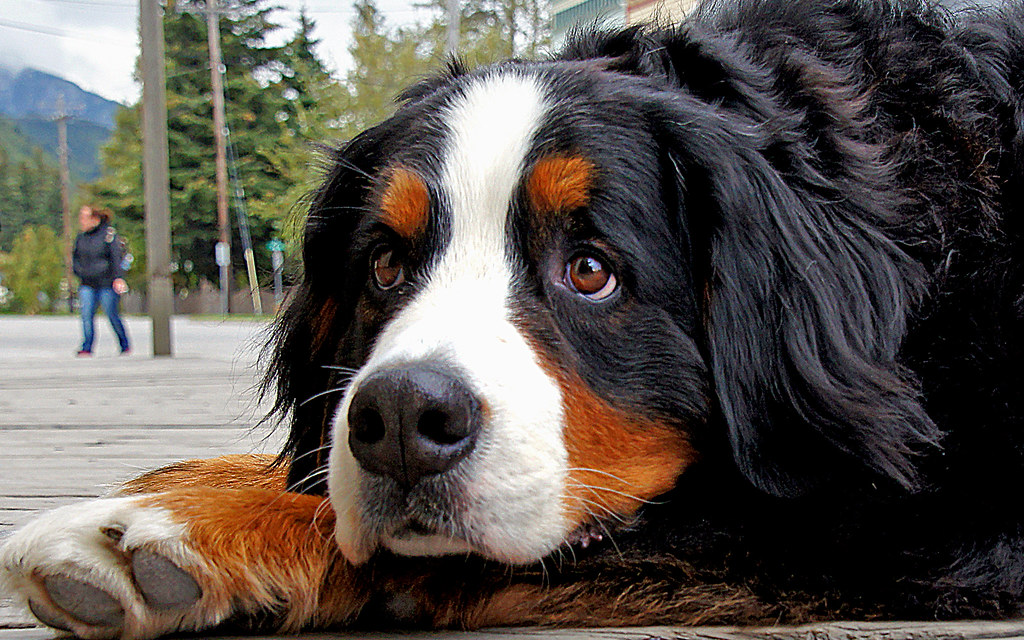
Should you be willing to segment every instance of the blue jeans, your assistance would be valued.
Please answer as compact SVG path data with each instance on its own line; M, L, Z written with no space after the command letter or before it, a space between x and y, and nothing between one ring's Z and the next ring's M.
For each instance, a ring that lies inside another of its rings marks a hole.
M130 345L126 331L119 314L119 295L111 288L96 288L82 284L79 289L80 306L83 334L82 351L92 352L95 335L94 318L98 306L102 306L116 335L122 352L129 350Z

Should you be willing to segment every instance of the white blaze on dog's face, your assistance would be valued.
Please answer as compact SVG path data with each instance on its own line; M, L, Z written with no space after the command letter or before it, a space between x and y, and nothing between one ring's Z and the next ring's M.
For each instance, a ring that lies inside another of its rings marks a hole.
M402 125L376 169L377 199L367 204L354 255L369 255L369 287L356 304L355 354L373 336L334 414L328 484L337 519L336 539L349 561L362 562L381 546L401 555L436 555L471 552L508 563L532 562L606 523L632 514L644 501L668 490L693 456L681 425L704 410L699 353L677 322L658 306L678 283L670 272L643 266L665 282L643 283L632 298L605 266L602 250L653 263L660 261L634 231L618 230L625 219L618 205L603 213L598 205L619 200L634 207L636 190L654 192L653 180L637 168L628 193L611 183L595 202L599 164L584 152L553 144L567 105L554 96L550 77L520 69L501 69L459 79L418 112L423 129ZM697 400L669 418L661 408L677 394ZM580 276L585 289L606 275L605 298L577 289L568 279ZM591 151L608 166L616 165L618 148ZM651 344L629 345L628 340L643 333ZM683 383L664 385L663 378L677 378ZM619 380L633 381L638 389L625 388ZM652 217L650 224L664 224L663 216Z
M516 272L507 259L506 219L530 144L545 109L543 93L531 77L508 74L470 85L445 118L450 128L445 154L441 186L450 209L451 238L413 300L383 328L369 360L353 380L336 415L330 469L331 500L339 517L337 537L348 558L363 558L378 541L365 539L366 530L360 520L360 469L348 446L348 406L361 381L377 370L422 360L440 359L457 367L486 408L486 419L474 452L464 462L464 528L474 532L481 552L512 562L532 561L559 546L571 526L559 501L567 473L567 454L562 442L563 414L559 386L543 369L529 343L513 323L509 299ZM396 552L419 555L466 551L468 543L439 535L411 535L379 541Z

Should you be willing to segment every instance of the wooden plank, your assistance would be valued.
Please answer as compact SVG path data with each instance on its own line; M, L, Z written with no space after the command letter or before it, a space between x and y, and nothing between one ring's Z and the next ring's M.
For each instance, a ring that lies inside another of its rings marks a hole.
M611 629L549 630L530 628L511 628L464 632L455 631L386 633L382 632L357 632L311 633L288 636L294 640L506 640L511 637L541 640L1013 640L1024 638L1024 622L904 623L868 623L840 622L835 623L794 627L746 628L726 627L704 627L696 628L654 627ZM0 629L0 640L14 639L35 640L54 638L54 634L38 628ZM280 639L280 637L219 635L204 634L205 637L229 640Z

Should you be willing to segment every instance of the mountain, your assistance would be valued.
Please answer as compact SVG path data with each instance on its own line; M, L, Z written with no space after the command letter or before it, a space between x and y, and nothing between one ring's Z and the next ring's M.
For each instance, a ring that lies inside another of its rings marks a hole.
M98 178L100 174L99 149L110 137L112 131L88 121L69 120L68 124L69 170L73 183L89 182ZM58 141L57 124L51 120L34 117L27 117L16 120L16 126L22 134L53 157L57 158Z
M99 149L109 138L114 127L114 116L119 104L82 89L73 83L57 76L33 69L24 69L16 73L0 67L0 116L5 116L7 121L0 129L0 144L10 157L24 155L25 140L30 147L38 146L54 159L55 167L58 153L57 124L52 118L57 112L58 98L63 97L65 112L71 116L68 120L69 169L74 183L90 182L100 176Z
M0 101L4 100L3 96L7 94L10 84L14 77L14 73L6 68L0 67Z
M109 130L114 128L114 116L118 103L84 90L67 80L45 72L33 69L23 69L16 74L6 71L6 77L0 72L0 113L17 120L26 117L51 118L58 113L58 101L63 98L65 111L79 121L88 122Z

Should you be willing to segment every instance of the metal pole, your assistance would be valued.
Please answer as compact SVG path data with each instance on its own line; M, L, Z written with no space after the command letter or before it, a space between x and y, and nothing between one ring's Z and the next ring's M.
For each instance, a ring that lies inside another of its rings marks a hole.
M221 313L229 314L230 278L230 226L228 214L227 171L225 132L225 107L222 74L222 59L219 34L219 17L216 0L207 0L206 10L213 105L213 122L215 146L215 165L217 200L217 217L220 249L215 253L220 273Z
M459 0L447 0L447 25L446 56L452 57L458 54L460 34L460 17Z
M64 276L67 284L67 303L69 312L74 312L74 285L72 265L72 246L74 239L73 226L70 207L70 185L68 140L67 133L67 122L69 115L65 110L64 94L59 94L57 104L57 113L55 117L57 125L60 173L60 189L62 210L63 232L63 253L65 272Z
M284 262L284 257L283 252L275 247L272 251L272 260L274 288L275 311L279 311L283 300L283 279L282 274Z
M144 155L143 159L148 289L148 305L152 323L153 356L170 356L172 352L170 318L173 311L173 288L171 278L171 249L169 215L169 172L163 26L159 0L140 0L140 20L143 90L143 129Z

